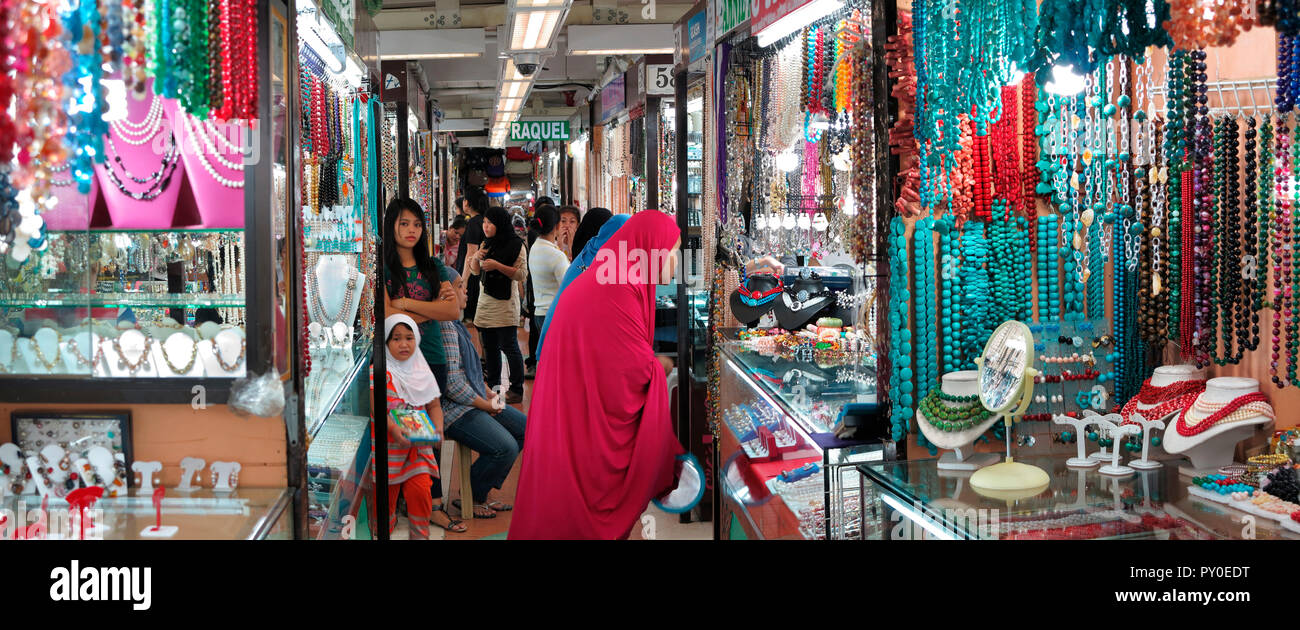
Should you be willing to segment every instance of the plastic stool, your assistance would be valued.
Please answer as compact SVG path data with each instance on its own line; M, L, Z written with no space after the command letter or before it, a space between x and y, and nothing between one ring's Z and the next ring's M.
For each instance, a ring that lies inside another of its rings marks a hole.
M472 450L466 446L444 436L441 448L440 480L443 500L447 505L451 502L448 492L451 482L452 463L455 463L460 480L461 519L468 521L474 519L473 508L473 497L470 476L470 470L472 459ZM471 505L471 509L465 510L463 506L467 503Z

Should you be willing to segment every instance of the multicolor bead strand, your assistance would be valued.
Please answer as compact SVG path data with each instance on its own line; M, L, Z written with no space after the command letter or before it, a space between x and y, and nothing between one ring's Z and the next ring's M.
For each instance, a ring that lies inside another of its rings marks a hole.
M1273 288L1272 349L1270 367L1270 377L1276 387L1285 387L1287 383L1281 378L1285 371L1282 355L1283 321L1292 318L1292 305L1287 292L1289 288L1287 282L1291 274L1292 208L1290 189L1292 176L1291 150L1291 121L1286 118L1279 118L1276 125L1275 148L1276 161L1274 174L1275 188L1273 210L1273 227L1271 248Z
M103 137L108 134L108 125L103 120L103 109L106 93L102 82L102 61L99 55L100 48L96 45L100 20L95 2L82 2L78 9L64 14L64 24L69 37L67 47L69 51L76 50L71 68L64 76L64 85L70 89L71 106L67 109L73 113L69 116L70 131L67 137L68 145L72 151L71 172L81 194L88 194L93 173L93 163L102 163L104 159ZM83 81L89 79L90 90L86 89Z
M1186 87L1183 81L1186 51L1174 50L1169 57L1166 76L1169 97L1166 104L1166 117L1163 149L1166 165L1166 192L1168 216L1168 230L1165 237L1168 247L1168 271L1165 285L1169 293L1167 323L1167 332L1169 340L1179 340L1181 323L1181 295L1182 291L1181 256L1183 229L1181 220L1182 212L1182 173L1184 168L1185 142L1182 135L1186 116L1184 93Z

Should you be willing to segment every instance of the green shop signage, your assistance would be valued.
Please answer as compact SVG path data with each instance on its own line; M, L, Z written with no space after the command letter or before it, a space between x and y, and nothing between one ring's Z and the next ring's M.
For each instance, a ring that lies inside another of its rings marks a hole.
M731 31L751 17L751 0L714 0L717 13L715 20L716 26L716 38L720 40Z
M570 140L569 125L569 120L556 120L554 121L522 121L512 122L510 128L510 141L537 141Z

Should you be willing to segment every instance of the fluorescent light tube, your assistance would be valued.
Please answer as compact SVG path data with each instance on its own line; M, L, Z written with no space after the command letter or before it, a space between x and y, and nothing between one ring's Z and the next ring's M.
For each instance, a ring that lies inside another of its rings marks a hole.
M797 31L843 7L843 0L812 0L784 16L757 33L757 44L761 47L765 47L780 39Z

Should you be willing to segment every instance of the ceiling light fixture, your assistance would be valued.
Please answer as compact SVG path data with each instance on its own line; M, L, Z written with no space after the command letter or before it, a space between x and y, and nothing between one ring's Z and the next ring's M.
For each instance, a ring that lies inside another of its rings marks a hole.
M758 29L755 33L758 46L765 47L797 31L843 7L844 0L812 0L765 26L758 25Z
M572 25L567 28L566 46L570 55L605 55L610 56L656 54L671 54L674 49L670 44L664 44L673 40L672 24L638 24L636 25Z
M506 40L508 44L504 49L510 52L551 50L560 24L562 24L571 6L572 0L510 0L507 4L507 24L509 36Z

